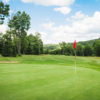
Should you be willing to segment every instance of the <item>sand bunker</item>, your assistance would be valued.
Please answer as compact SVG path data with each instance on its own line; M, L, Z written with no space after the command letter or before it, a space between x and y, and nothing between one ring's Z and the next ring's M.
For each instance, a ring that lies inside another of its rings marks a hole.
M0 61L0 63L18 63L20 61Z

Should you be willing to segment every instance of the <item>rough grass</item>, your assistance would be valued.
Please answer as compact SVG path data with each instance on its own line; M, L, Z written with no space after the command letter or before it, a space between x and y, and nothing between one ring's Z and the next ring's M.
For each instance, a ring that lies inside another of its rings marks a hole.
M13 58L15 57L7 57L5 58L0 56L0 100L100 100L100 58L98 57L77 57L77 71L75 74L74 65L74 57L70 56L61 56L45 55L35 56L29 55L31 56L26 55L25 56L19 57ZM18 62L16 63L9 63L11 62Z

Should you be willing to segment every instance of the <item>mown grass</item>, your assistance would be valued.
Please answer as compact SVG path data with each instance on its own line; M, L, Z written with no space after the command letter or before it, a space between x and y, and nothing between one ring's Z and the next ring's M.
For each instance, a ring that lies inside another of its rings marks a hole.
M100 58L98 57L77 57L77 70L75 73L74 66L74 57L72 56L51 55L41 55L37 56L33 55L24 55L21 57L1 57L0 55L0 62L1 60L0 67L0 100L100 100ZM17 63L7 63L11 61L17 61ZM4 61L6 62L1 62Z

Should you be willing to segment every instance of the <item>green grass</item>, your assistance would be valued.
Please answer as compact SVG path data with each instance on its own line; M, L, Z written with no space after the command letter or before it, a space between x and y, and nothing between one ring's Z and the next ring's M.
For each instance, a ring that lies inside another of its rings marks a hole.
M0 56L0 100L100 100L100 58L98 57L77 57L77 71L75 74L74 65L74 57L70 56L62 56L44 55L36 56L28 55L30 56L27 55L20 57L13 58L15 57L5 57L5 58ZM8 63L11 61L18 61L18 63ZM1 62L3 61L7 62L7 63Z

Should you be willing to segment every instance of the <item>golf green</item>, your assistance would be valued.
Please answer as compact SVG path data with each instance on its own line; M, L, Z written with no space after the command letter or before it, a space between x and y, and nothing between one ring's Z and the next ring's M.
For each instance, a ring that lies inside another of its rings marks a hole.
M77 57L76 64L76 71L75 73L74 58L73 56L48 55L42 55L38 56L32 55L24 55L20 57L1 57L0 55L0 100L100 100L100 57Z

